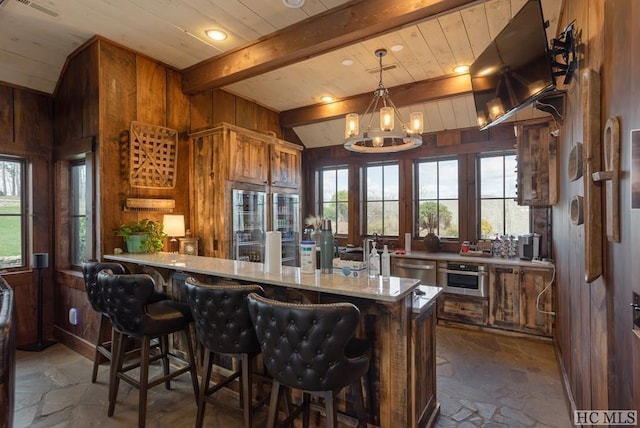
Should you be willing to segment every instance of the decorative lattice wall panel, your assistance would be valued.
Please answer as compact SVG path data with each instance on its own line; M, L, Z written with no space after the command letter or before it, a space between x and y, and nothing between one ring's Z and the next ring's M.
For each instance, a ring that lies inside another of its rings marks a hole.
M178 150L177 131L173 129L132 121L130 129L130 183L132 187L155 188L175 188L176 171Z

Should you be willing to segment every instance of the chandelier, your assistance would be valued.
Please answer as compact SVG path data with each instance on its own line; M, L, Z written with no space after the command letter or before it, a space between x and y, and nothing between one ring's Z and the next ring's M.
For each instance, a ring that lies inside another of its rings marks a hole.
M361 118L357 113L351 113L346 115L344 148L348 150L365 153L386 153L402 151L417 147L422 144L423 121L422 111L410 113L409 126L405 124L390 97L387 89L382 82L382 74L383 68L382 59L387 53L386 49L377 49L374 54L379 58L379 82L378 87L373 94L373 98ZM380 104L379 114L379 128L372 128L374 121L374 116ZM398 131L394 130L394 124L396 116L402 128Z

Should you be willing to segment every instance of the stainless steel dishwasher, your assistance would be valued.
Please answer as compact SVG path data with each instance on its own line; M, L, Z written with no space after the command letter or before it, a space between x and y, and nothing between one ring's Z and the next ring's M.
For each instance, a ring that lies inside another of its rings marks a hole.
M392 274L395 276L408 278L419 279L422 285L437 285L437 264L435 260L428 260L412 258L398 257L394 257L392 265L393 266L393 270Z

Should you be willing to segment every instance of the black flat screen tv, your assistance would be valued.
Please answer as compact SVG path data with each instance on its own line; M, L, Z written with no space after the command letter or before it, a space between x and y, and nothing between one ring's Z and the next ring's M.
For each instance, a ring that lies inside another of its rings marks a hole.
M497 124L512 116L518 111L555 89L555 81L552 71L551 60L540 0L529 0L471 65L469 70L479 126L481 130Z

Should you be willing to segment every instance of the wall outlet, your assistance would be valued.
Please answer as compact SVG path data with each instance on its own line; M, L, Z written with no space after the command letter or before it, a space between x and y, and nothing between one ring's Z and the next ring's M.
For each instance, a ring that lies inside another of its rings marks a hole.
M76 325L78 324L78 316L77 309L75 308L71 308L70 307L68 316L69 320L69 323L75 326Z

